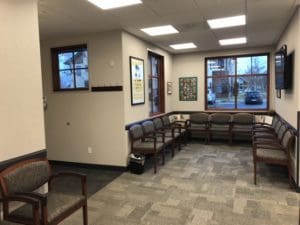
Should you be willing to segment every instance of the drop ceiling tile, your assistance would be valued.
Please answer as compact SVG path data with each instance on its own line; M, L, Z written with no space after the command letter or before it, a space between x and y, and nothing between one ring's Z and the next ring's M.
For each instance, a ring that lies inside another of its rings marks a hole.
M153 10L156 14L162 16L166 14L178 13L182 13L194 10L197 7L194 1L192 0L147 0L143 0L143 3L148 7Z
M246 32L247 28L246 26L237 26L239 27L235 27L223 29L219 29L213 30L214 33L217 38L220 39L232 38L246 36Z
M246 5L245 4L245 0L208 0L210 1L204 0L195 0L201 13L207 18L205 19L211 19L223 17L233 16L238 15L245 14Z

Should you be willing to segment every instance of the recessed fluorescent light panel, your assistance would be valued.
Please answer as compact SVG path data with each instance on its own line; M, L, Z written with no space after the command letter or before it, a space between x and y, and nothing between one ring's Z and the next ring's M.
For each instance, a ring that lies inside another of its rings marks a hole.
M220 45L224 46L226 45L230 45L243 44L247 43L247 38L245 37L239 37L241 38L237 38L227 39L219 40Z
M144 32L151 36L156 36L170 34L179 33L178 30L176 30L173 26L169 25L164 25L166 26L161 26L145 28L141 29Z
M231 27L245 25L246 23L246 19L245 15L241 15L239 16L227 17L215 19L207 20L207 22L209 25L211 29L217 29Z
M178 44L170 45L170 47L176 50L186 49L190 49L198 47L193 43L180 43L182 44Z
M124 7L137 4L141 4L143 2L140 0L88 0L88 1L102 9L106 10L116 8Z

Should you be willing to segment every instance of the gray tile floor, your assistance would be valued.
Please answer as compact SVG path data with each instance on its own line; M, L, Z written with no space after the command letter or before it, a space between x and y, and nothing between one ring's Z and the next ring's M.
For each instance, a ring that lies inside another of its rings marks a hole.
M184 147L173 159L169 156L165 165L159 167L158 173L154 175L151 167L143 175L136 175L126 172L117 177L89 198L89 225L135 225L139 224L150 225L283 225L299 225L299 195L289 187L286 169L263 165L259 166L258 185L253 185L253 168L250 146L231 146L219 144L207 145L192 143ZM80 210L72 216L63 222L64 225L76 225L82 224L82 216Z

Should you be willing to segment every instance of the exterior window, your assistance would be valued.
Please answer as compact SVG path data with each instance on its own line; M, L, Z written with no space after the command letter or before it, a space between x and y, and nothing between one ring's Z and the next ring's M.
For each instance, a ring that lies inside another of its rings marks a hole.
M159 55L149 52L148 59L148 66L149 64L148 71L150 72L149 77L149 97L150 115L160 114L165 112L164 89L164 78L163 57Z
M60 91L83 90L89 90L89 84L88 61L88 54L86 45L79 45L77 46L72 46L56 48L51 48L52 57L53 79L53 83L54 91Z
M269 54L261 54L259 55L236 56L207 58L205 59L206 73L206 96L205 94L206 109L213 110L267 110L269 106L268 98L269 92Z

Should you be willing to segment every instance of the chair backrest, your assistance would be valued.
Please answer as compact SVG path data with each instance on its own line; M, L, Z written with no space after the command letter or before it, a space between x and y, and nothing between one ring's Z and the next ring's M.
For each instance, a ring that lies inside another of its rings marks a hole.
M288 150L295 137L294 132L290 129L289 129L284 133L282 141L282 145L286 151L287 150Z
M31 192L37 189L43 185L48 182L51 174L50 167L49 163L47 159L30 159L32 160L27 160L13 165L7 168L0 173L0 182L3 195L5 196L19 192Z
M166 126L170 126L171 124L170 120L168 116L163 116L162 119L163 125Z
M272 123L271 125L274 129L276 125L279 120L279 117L277 116L273 116Z
M154 132L155 132L155 130L154 123L151 121L149 120L142 123L142 128L145 135L150 134Z
M282 139L285 133L288 129L284 124L282 124L277 133L277 136L280 141L282 141Z
M219 124L229 124L231 121L231 114L227 113L213 113L215 114L211 114L210 118L210 122L212 123Z
M274 128L274 130L276 133L277 135L279 131L282 126L284 125L282 121L279 120L276 124Z
M141 139L143 136L144 135L142 127L140 124L136 124L132 126L129 129L129 133L132 141L139 139Z
M154 119L153 120L154 126L156 130L159 130L163 128L163 126L162 119L160 118L156 118Z
M191 123L202 124L208 123L209 119L209 115L206 113L194 113L190 115L190 121Z
M253 114L249 113L237 113L232 116L232 121L234 124L238 124L249 125L253 124L254 120L254 118Z

